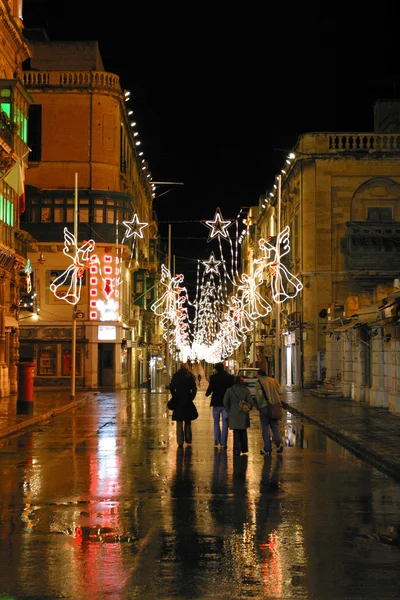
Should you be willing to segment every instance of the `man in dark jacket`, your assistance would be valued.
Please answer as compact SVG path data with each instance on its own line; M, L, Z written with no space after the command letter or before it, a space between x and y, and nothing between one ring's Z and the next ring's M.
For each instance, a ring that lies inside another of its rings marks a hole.
M183 364L178 371L176 371L172 377L169 387L173 398L178 401L178 405L173 411L172 416L172 420L176 421L176 437L178 446L183 446L183 441L191 445L192 439L191 421L197 419L198 413L193 401L197 393L197 388L195 379L187 365Z
M210 405L213 410L214 434L214 442L215 446L221 445L221 448L226 448L228 435L228 413L224 407L223 400L226 390L234 383L234 376L229 374L225 369L223 363L217 363L214 367L216 373L210 376L209 385L206 392L206 396L212 395ZM222 432L220 424L222 418Z

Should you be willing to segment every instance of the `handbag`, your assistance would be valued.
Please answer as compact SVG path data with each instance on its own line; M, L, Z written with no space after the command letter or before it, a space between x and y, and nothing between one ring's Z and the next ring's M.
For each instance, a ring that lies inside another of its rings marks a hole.
M260 386L265 399L267 403L267 414L269 419L272 420L277 420L282 419L283 414L282 407L280 403L273 403L269 402L266 392L260 380Z
M170 410L174 410L178 407L179 403L178 398L176 397L172 397L168 400L167 404L167 408Z
M278 403L272 403L268 404L268 415L269 419L273 420L277 420L282 419L283 413L281 405Z
M232 390L239 401L238 404L239 410L246 413L250 412L252 408L253 404L249 402L247 398L246 397L241 399L236 393L236 392L232 387Z

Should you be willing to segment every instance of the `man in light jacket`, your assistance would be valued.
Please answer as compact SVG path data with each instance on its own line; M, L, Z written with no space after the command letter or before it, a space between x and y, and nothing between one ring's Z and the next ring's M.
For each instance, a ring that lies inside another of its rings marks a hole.
M268 410L268 403L274 404L277 403L281 404L281 397L283 393L283 388L275 378L267 376L265 370L259 369L257 373L257 382L255 386L256 396L256 406L259 411L264 447L259 453L265 456L271 456L272 450L270 435L270 428L277 448L277 453L283 453L283 444L280 429L280 424L278 419L271 419Z

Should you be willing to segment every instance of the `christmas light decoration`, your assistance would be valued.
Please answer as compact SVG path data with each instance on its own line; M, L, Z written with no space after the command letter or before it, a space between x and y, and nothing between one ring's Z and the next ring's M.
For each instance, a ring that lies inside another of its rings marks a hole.
M287 225L277 237L275 245L271 244L270 238L265 239L263 238L259 240L259 246L264 254L263 258L254 262L269 270L271 278L271 285L272 297L275 302L279 304L291 298L296 297L299 292L304 286L299 279L289 271L285 265L281 262L281 258L290 252L290 242L289 244L290 229Z
M30 261L28 257L26 265L24 269L26 284L26 290L29 294L32 290L32 281L31 277L32 269Z
M243 308L249 319L253 320L253 321L261 317L267 316L272 309L271 305L265 300L257 290L257 289L262 283L262 279L253 277L243 273L240 279L241 284L238 287L238 291L242 291L241 298Z
M143 238L143 230L149 223L139 221L137 214L134 214L132 221L122 221L126 228L125 238L129 238L133 236Z
M216 237L222 237L228 239L229 235L227 230L233 222L229 220L223 220L221 212L219 208L217 208L213 221L202 221L206 226L210 228L209 236L208 241Z
M203 261L202 263L206 268L205 274L210 273L212 273L219 274L218 267L221 263L221 261L217 261L215 258L214 252L212 252L210 256L208 261Z
M114 321L118 320L118 312L119 304L114 300L108 300L106 301L102 300L98 300L96 306L100 313L100 321Z
M64 300L73 306L78 303L80 299L82 280L86 266L85 265L90 259L90 253L94 251L95 245L94 240L85 241L81 247L77 247L77 243L74 234L70 233L67 228L64 228L64 245L63 252L73 263L58 277L50 284L50 289L58 299ZM60 286L66 286L70 278L69 288L65 291L59 290Z
M114 321L121 320L118 313L119 301L118 303L120 280L119 276L120 270L120 260L118 256L114 256L112 252L107 252L101 257L98 255L92 255L89 267L89 271L91 275L89 279L90 287L89 294L90 298L90 308L95 310L90 310L89 317L91 320Z
M273 240L269 238L258 241L263 257L253 260L252 274L246 273L238 274L239 221L236 221L236 235L234 244L227 230L232 223L222 219L221 211L217 209L214 220L205 222L210 231L208 240L218 239L220 259L212 252L208 260L198 261L197 268L197 280L195 301L191 303L183 283L183 274L172 277L170 272L163 264L161 268L161 284L166 288L161 296L151 307L154 313L159 316L164 338L167 342L170 353L176 359L187 360L188 357L214 363L226 359L246 340L249 333L254 330L257 320L265 317L272 311L272 307L261 291L266 272L270 281L272 301L279 304L296 296L303 286L299 279L292 274L282 262L282 258L290 252L290 230L288 226ZM231 250L231 261L224 260L222 244L222 237L229 242ZM190 321L188 309L191 305L195 311L194 317Z

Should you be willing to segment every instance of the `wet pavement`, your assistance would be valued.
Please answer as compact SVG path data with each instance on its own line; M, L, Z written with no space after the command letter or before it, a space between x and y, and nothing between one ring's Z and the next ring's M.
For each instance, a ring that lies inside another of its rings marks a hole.
M283 404L286 409L319 427L323 432L359 457L400 482L400 415L394 415L386 409L373 407L344 398L321 398L313 395L309 389L299 391L286 391ZM82 403L95 401L99 392L87 391L80 391L75 394L75 398L72 402L69 390L35 391L32 414L17 414L15 398L0 399L0 439L42 421L54 418L57 414L81 405ZM203 392L208 388L204 373L199 390Z
M73 398L71 398L71 390L66 390L51 389L47 390L35 390L32 402L19 402L15 396L0 398L0 439L35 425L40 422L52 419L56 415L66 411L74 409L96 397L97 392L76 392Z
M193 423L193 444L177 449L174 424L165 408L168 393L152 394L144 390L81 395L72 409L68 392L48 392L36 395L33 415L15 415L17 424L10 413L0 441L0 474L2 482L0 501L0 599L31 600L167 600L171 599L228 600L279 598L330 600L387 600L399 597L400 548L390 531L400 523L400 487L397 476L385 476L383 468L395 468L398 446L379 471L349 452L349 444L367 443L377 453L390 438L395 446L398 417L345 400L316 398L307 392L286 393L283 427L285 442L284 454L265 458L258 453L262 445L258 413L251 413L248 454L234 458L230 431L227 451L213 445L211 410L202 385L196 400L200 418ZM368 443L374 421L380 442ZM378 411L379 426L374 420L374 410ZM23 427L19 433L10 428Z

